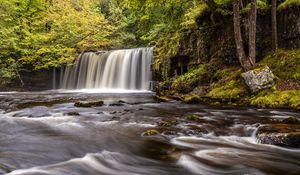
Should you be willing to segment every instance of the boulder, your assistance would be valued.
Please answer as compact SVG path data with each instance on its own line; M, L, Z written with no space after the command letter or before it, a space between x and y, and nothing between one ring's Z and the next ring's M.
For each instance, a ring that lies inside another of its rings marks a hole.
M282 119L282 123L289 124L300 124L300 122L297 118L293 117L289 117L287 118L283 120Z
M77 112L67 112L69 113L64 113L64 115L73 116L79 116L81 115Z
M91 102L77 102L73 105L76 107L94 107L103 106L104 104L104 102L102 101L93 101Z
M300 148L300 125L298 124L269 124L271 125L267 125L260 128L259 129L256 136L259 142L260 143L264 144L268 144L286 147Z
M258 69L253 70L243 73L242 76L247 86L248 86L252 93L253 93L269 88L273 87L275 82L274 81L274 75L268 66L265 66L265 67Z

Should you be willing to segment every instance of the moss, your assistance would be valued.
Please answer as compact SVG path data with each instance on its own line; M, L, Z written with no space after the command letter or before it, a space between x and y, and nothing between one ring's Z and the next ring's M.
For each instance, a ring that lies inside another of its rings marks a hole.
M154 96L153 99L158 102L168 102L172 100L165 96Z
M230 101L231 102L238 102L238 104L251 104L259 107L278 108L290 108L300 110L300 88L299 90L300 82L300 49L295 49L293 50L279 50L266 56L263 60L258 63L255 70L259 70L267 65L268 65L276 77L276 85L270 89L264 90L253 96L248 91L240 75L243 71L239 66L225 67L219 64L215 65L218 62L215 60L201 65L174 79L172 83L168 82L170 88L167 92L171 92L181 95L185 94L183 101L189 104L198 104L203 102L212 103L220 100L221 103ZM205 87L203 91L200 86Z
M141 135L145 136L149 136L158 135L160 134L159 131L152 129L146 131Z
M229 82L233 80L236 81L238 81L240 78L241 73L243 72L241 68L239 67L231 67L229 68L221 69L215 72L212 79L212 86L213 88L220 87L225 85Z
M268 65L273 72L279 79L286 80L290 79L291 80L300 80L300 49L296 49L294 50L278 50L274 53L267 56L257 65L259 66L263 66Z
M197 115L188 115L187 117L186 115L186 120L193 121L200 121L200 117Z
M199 3L201 4L198 4L193 8L188 11L184 16L184 19L182 23L181 24L182 27L188 29L192 28L197 27L197 24L196 19L200 17L205 15L209 10L208 6L204 3Z
M298 0L285 0L283 3L279 4L278 8L276 9L280 11L288 8L294 6L300 6L300 1Z
M197 95L192 95L190 96L186 96L183 101L188 104L197 104L201 102L201 97L200 97Z
M266 108L266 107L273 108L287 108L300 109L300 91L298 90L279 91L275 90L276 91L264 91L255 96L250 99L251 100L251 104L256 106Z
M244 96L247 92L246 88L241 82L241 80L230 80L230 81L225 84L226 85L220 86L218 85L220 84L214 85L218 87L216 87L211 90L208 94L209 97L214 98L219 98L238 99Z
M161 122L160 123L159 121L158 126L167 127L171 127L172 126L172 122L168 121L163 121Z
M208 75L208 66L205 64L201 64L203 65L199 65L198 68L188 71L187 73L178 77L173 83L171 88L180 93L186 93L190 92L196 87L199 85L200 81L203 81Z
M260 11L265 11L270 9L270 4L269 6L267 0L258 0L257 3L257 9ZM247 13L249 12L251 8L251 4L249 4L251 3L247 4L247 6L245 6L242 10L241 9L242 13Z

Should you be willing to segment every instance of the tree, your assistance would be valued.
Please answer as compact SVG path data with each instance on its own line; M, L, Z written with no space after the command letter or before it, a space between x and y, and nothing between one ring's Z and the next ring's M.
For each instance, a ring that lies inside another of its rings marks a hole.
M272 11L271 9L272 13L271 11L272 19L272 49L273 51L277 50L278 46L277 30L277 19L276 15L277 15L276 11L277 7L277 0L272 0Z
M257 11L256 0L252 0L251 5L251 7L249 13L249 25L248 23L249 29L249 51L248 58L246 55L244 49L243 40L241 30L240 11L240 7L241 1L239 0L234 0L233 5L233 12L234 32L235 40L237 51L237 55L239 59L239 61L244 70L244 71L248 71L252 69L255 65L256 61L256 27Z

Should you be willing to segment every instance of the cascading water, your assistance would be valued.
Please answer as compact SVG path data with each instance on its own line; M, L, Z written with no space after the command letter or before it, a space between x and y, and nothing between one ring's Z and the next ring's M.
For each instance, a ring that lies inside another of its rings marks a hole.
M62 67L59 83L59 89L112 89L135 90L150 90L151 74L151 70L150 66L152 61L153 55L153 48L139 48L137 49L118 50L112 51L95 53L91 52L84 53L79 56L74 66L66 67Z

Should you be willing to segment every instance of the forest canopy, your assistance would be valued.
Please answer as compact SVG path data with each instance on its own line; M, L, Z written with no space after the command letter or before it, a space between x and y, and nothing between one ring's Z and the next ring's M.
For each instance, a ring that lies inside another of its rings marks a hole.
M187 30L191 30L196 27L197 20L196 19L210 11L211 13L211 20L214 20L214 14L217 13L225 15L232 14L231 0L0 0L0 7L0 75L1 79L10 78L17 76L19 70L26 69L35 69L33 70L55 67L72 63L77 54L85 51L100 50L146 46L156 46L157 52L157 57L169 57L176 53L181 35ZM270 3L265 0L258 0L258 8L268 8ZM282 8L299 1L291 0L286 0L278 7ZM247 10L247 1L245 1L245 9L241 10Z

